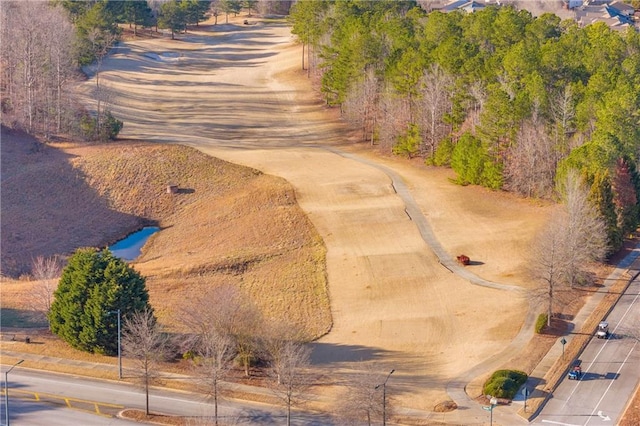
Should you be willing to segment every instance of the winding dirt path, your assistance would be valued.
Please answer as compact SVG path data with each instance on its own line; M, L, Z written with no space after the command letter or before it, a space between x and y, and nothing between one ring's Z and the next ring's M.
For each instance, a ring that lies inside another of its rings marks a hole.
M181 36L180 40L156 39L124 43L103 65L101 80L112 93L114 115L125 118L124 137L190 145L217 157L286 178L294 187L300 204L326 242L328 279L334 325L330 333L315 344L313 362L335 375L358 368L359 362L370 362L386 372L394 367L393 388L399 406L417 410L431 410L435 404L458 394L470 377L484 372L479 370L501 364L526 342L526 332L520 332L528 308L519 290L528 286L524 271L528 241L546 216L545 208L499 193L451 184L451 171L430 169L399 159L381 157L348 141L346 128L333 110L328 110L316 99L300 66L300 52L285 25L219 25ZM463 252L475 262L470 268L460 268L452 259ZM80 89L89 95L96 83L90 80Z

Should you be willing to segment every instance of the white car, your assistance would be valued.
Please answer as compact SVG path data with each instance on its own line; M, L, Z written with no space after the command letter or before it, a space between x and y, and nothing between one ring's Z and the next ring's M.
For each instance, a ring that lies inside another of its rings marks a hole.
M598 330L596 332L596 337L600 339L607 339L610 337L610 333L608 328L609 326L607 322L605 321L601 321L598 326Z

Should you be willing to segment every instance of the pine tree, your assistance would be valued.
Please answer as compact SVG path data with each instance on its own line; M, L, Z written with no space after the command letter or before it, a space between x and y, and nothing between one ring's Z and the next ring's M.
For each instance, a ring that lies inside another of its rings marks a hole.
M175 33L186 29L187 20L186 13L186 9L176 0L172 0L162 4L160 8L160 13L158 19L158 27L164 29L170 29L172 39L175 39Z
M58 287L54 294L54 299L49 316L52 331L72 346L78 349L90 352L112 354L117 353L117 316L113 314L119 309L121 316L125 318L144 309L151 309L144 278L121 259L114 257L108 249L100 251L88 247L76 251L70 258L62 273Z
M638 223L638 209L636 188L634 186L632 172L627 161L622 158L617 159L613 174L612 182L613 200L617 217L617 224L623 234L626 235L637 227Z

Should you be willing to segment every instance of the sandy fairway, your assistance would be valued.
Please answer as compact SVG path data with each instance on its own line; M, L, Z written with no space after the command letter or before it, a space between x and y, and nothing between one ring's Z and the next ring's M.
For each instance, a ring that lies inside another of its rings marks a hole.
M484 279L525 288L530 285L524 272L528 243L547 214L546 208L504 194L451 184L449 170L430 169L402 159L381 157L350 141L348 130L335 111L325 108L313 93L305 73L300 70L300 50L283 24L243 25L203 26L200 31L178 36L180 40L156 39L122 43L103 64L100 80L110 90L113 113L126 122L121 136L160 142L188 144L214 156L283 177L295 187L299 202L326 242L328 278L334 324L332 331L315 344L314 362L334 374L358 367L357 361L376 362L384 372L394 368L393 384L400 406L430 411L436 403L448 399L445 386L476 365L493 357L496 366L515 354L502 352L519 332L528 306L518 292L481 287L445 268L419 233L415 221L410 220L386 170L394 171L404 182L442 247L451 256L466 253L475 263L466 269ZM89 95L95 88L95 80L90 80L80 89Z

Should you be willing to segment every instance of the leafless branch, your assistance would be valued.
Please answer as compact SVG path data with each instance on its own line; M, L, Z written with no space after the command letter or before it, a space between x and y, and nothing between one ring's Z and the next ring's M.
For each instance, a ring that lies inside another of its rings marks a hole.
M167 359L170 352L171 341L169 335L163 332L162 328L157 322L151 309L145 309L145 310L133 313L130 317L125 317L122 335L122 347L124 355L133 359L137 365L140 374L138 377L141 381L144 387L146 395L146 414L149 415L149 388L151 383L159 377L160 372L158 368L158 363Z
M53 299L53 294L57 286L57 280L60 276L62 266L59 258L56 256L46 258L42 256L38 256L32 263L32 274L37 283L29 294L30 305L32 310L38 314L38 317L46 318L50 310Z

